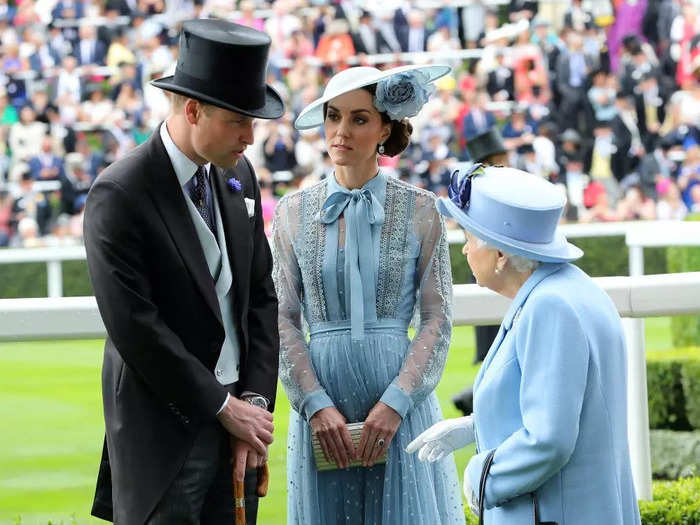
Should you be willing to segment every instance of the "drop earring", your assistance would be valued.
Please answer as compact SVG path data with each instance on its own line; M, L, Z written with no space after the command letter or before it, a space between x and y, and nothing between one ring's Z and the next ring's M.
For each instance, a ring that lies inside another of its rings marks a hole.
M385 149L384 144L382 143L380 143L377 148L377 152L381 155L384 155Z

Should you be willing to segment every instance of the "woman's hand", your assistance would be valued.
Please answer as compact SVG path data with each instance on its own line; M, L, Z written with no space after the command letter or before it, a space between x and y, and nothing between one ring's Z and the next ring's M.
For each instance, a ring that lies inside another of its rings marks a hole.
M422 461L432 462L440 460L448 454L458 449L473 443L475 438L473 415L464 417L444 420L437 423L426 430L410 443L406 449L407 454L419 451L419 459Z
M341 468L347 468L352 460L356 459L356 452L349 432L346 426L346 418L334 407L327 407L320 410L313 415L310 420L310 424L314 435L318 436L320 444L327 461L334 462Z
M400 425L402 421L401 416L393 409L388 405L380 401L371 410L366 418L357 451L357 457L362 460L363 466L373 466L375 461L388 449L389 445Z

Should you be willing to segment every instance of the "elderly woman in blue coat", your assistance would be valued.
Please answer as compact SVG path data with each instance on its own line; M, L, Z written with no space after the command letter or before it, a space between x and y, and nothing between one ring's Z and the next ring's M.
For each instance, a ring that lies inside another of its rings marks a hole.
M426 461L435 461L476 440L477 452L470 460L464 474L465 496L478 506L478 490L486 458L493 452L492 464L485 479L483 502L485 525L516 525L533 523L533 505L538 507L540 520L561 525L624 525L640 523L629 458L626 418L626 348L620 319L612 301L583 271L569 263L583 255L579 249L569 243L556 228L566 200L560 190L543 179L517 169L476 166L468 171L454 173L449 198L438 199L439 212L456 220L466 230L467 242L462 250L479 284L513 300L474 384L474 411L471 416L438 422L413 441L407 449Z

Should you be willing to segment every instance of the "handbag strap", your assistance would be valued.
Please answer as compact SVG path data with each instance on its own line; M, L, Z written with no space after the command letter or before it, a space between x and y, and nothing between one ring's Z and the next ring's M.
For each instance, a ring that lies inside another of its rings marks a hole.
M490 471L493 462L493 458L495 453L495 448L486 456L482 470L479 487L479 525L483 525L484 521L484 507L486 483L487 477ZM535 492L531 492L534 512L534 525L558 525L554 522L540 522L539 515L538 501Z
M486 456L482 470L480 481L479 490L479 525L483 525L484 505L486 484L486 480L492 464L495 452L495 448Z
M534 491L531 493L534 511L534 525L557 525L556 522L541 522L539 518L539 510L537 497Z

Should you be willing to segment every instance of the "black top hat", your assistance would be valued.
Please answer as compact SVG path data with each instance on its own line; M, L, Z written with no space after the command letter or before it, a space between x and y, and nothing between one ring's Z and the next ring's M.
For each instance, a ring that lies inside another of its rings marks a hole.
M475 162L480 162L492 155L502 154L507 152L500 133L494 126L487 131L470 139L467 143L467 150L471 159Z
M241 25L220 20L200 19L185 21L179 40L179 53L175 74L151 81L152 85L229 110L252 117L275 119L283 115L285 108L280 95L270 86L265 83L268 53L271 41L267 34Z

